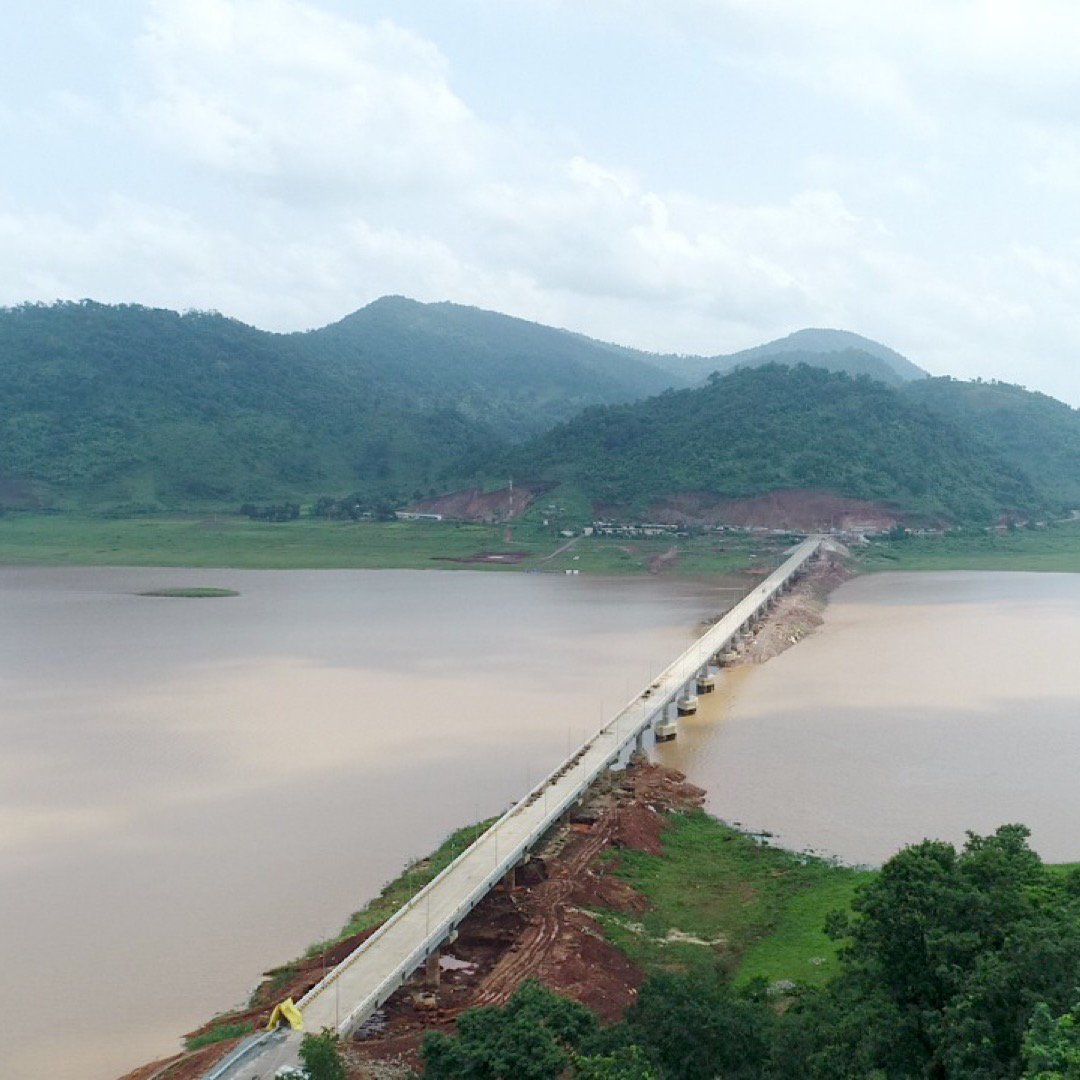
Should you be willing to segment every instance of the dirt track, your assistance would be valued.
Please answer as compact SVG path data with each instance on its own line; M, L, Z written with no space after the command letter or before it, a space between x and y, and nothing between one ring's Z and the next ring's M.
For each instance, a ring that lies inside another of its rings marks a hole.
M640 762L597 788L577 818L557 829L542 852L519 872L523 883L493 892L461 926L458 940L449 948L455 968L443 973L439 987L406 986L384 1009L384 1028L376 1035L352 1045L356 1078L385 1075L381 1067L387 1063L418 1064L417 1053L424 1030L451 1028L458 1014L468 1007L503 1004L523 981L531 977L589 1006L607 1021L615 1021L632 1001L645 976L623 954L606 941L599 926L583 908L599 906L640 913L645 900L612 874L613 865L600 857L606 852L628 847L659 854L664 810L701 806L705 792L686 783L681 773Z

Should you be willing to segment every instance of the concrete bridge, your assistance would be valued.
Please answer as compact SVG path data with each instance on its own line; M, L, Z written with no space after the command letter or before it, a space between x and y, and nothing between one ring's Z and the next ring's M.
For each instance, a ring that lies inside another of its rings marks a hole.
M457 858L297 1002L306 1032L331 1028L346 1036L353 1032L422 966L437 963L440 946L455 940L457 927L489 891L519 865L605 770L621 765L651 738L661 741L677 735L677 716L696 712L698 693L711 692L720 658L747 632L818 553L824 538L814 535L797 546L778 569L740 601L573 754L510 809ZM282 1064L296 1064L301 1034L284 1026L252 1037L206 1075L205 1080L268 1080Z

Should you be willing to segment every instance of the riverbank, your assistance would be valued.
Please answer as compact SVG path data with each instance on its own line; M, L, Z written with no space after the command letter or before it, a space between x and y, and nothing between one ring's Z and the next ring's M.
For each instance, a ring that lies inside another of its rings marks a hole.
M786 537L754 536L750 534L634 537L562 536L539 523L523 522L511 526L445 522L343 522L308 519L270 524L231 515L174 516L116 520L70 514L8 514L0 517L0 565L93 566L148 566L273 569L455 569L630 574L657 573L690 575L734 573L775 559L789 543Z
M961 570L1063 572L1080 572L1080 522L1059 522L1043 528L1025 528L1016 530L955 532L937 536L908 536L895 540L876 540L858 549L856 556L860 567L868 571L936 571Z
M823 932L827 912L848 906L855 889L872 874L785 852L727 826L699 810L704 793L674 771L641 760L622 773L610 774L518 873L513 887L495 890L463 921L457 940L442 954L437 981L419 976L396 994L349 1047L352 1080L400 1075L417 1066L420 1041L427 1030L451 1031L465 1009L505 1003L522 981L531 977L588 1006L607 1022L616 1022L648 976L664 970L694 970L718 964L738 983L761 977L776 986L820 984L835 972L835 945ZM411 867L366 908L352 916L340 937L309 949L306 956L268 972L246 1008L219 1016L187 1037L191 1052L132 1071L123 1080L195 1080L247 1032L264 1025L275 1002L300 995L374 930L390 911L422 887L472 834L463 829L426 860Z

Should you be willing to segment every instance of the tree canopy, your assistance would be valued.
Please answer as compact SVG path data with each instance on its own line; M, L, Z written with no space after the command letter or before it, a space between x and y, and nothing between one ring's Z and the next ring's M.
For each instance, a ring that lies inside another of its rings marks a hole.
M504 1009L478 1009L461 1016L457 1035L430 1034L424 1044L425 1076L471 1080L552 1079L557 1077L689 1080L1058 1080L1080 1077L1080 873L1048 869L1030 848L1027 828L1007 824L988 837L970 834L964 848L929 840L898 852L858 893L851 910L830 917L830 932L843 941L840 974L822 989L798 988L778 1009L763 985L733 989L719 972L659 973L646 983L620 1025L603 1030L583 1007L560 998L534 983L525 985Z

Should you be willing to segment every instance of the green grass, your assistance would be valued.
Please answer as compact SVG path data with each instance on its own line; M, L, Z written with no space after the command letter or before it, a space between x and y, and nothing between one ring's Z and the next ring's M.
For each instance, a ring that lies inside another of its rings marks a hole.
M207 1030L185 1040L185 1048L189 1051L194 1051L206 1046L230 1039L241 1037L250 1033L254 1030L253 1025L249 1022L225 1023L215 1024Z
M1038 529L1021 529L1011 532L998 533L990 532L952 533L937 537L911 537L898 541L876 541L859 551L859 560L865 568L872 571L893 570L917 571L966 570L1080 572L1080 523L1069 522Z
M543 560L567 541L552 527L525 520L511 527L443 522L371 522L349 523L307 519L283 523L257 522L231 515L149 517L118 520L74 514L10 514L0 517L0 565L76 565L220 567L282 569L319 568L538 569L555 572L571 569L606 574L647 572L650 559L677 544L679 557L667 572L682 574L729 573L753 563L752 554L771 561L773 547L744 537L718 539L712 536L616 540L598 537L578 537L572 549L549 561ZM503 565L464 561L479 553L524 553L523 561Z
M235 516L171 517L113 520L73 515L10 515L0 518L0 564L169 566L269 568L444 568L458 565L435 557L465 557L480 551L509 551L526 545L504 542L502 529L487 526L405 522L341 523L310 519L278 524L252 521Z
M603 911L599 917L612 941L648 971L692 968L721 961L739 982L761 976L772 982L784 979L811 984L824 982L836 972L836 945L823 933L827 912L847 907L857 886L872 874L762 845L702 812L671 815L671 826L664 834L662 857L631 851L619 852L619 873L650 901L650 911L636 918ZM683 934L697 941L678 940Z
M494 818L456 830L428 857L410 862L399 876L384 886L379 895L363 908L353 914L337 936L309 946L306 952L307 957L315 956L346 938L382 923L417 893L444 869L493 823Z

